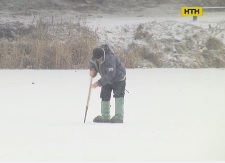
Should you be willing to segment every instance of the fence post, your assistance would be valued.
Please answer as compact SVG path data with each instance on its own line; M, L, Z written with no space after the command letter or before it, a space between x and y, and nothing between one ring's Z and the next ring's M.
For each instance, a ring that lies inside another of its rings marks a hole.
M197 16L193 16L193 21L197 21Z

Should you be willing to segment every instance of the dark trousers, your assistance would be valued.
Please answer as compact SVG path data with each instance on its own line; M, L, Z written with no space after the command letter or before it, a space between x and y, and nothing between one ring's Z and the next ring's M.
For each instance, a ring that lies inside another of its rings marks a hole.
M111 84L108 84L102 87L101 89L100 98L102 98L102 101L110 101L111 97L111 93L113 90L113 95L114 93L113 97L116 98L124 97L125 93L126 79L122 81L118 81Z

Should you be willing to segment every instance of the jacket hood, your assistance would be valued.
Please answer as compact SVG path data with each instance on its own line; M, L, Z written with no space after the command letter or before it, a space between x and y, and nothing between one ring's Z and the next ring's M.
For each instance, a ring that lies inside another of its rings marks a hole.
M104 53L103 52L103 57L102 64L105 60L106 55L111 54L115 55L114 54L113 52L107 44L103 44L100 46L96 48L101 48L102 49ZM95 60L93 56L93 53L91 59L92 61L96 61Z

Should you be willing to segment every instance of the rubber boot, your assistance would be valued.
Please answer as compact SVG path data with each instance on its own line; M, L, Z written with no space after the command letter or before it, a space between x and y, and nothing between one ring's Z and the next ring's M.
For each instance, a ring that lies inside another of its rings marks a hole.
M101 101L101 115L98 116L94 118L93 122L100 123L109 123L110 121L110 101Z
M120 97L122 98L115 98L115 116L114 116L110 119L110 123L123 123L124 111L124 98Z

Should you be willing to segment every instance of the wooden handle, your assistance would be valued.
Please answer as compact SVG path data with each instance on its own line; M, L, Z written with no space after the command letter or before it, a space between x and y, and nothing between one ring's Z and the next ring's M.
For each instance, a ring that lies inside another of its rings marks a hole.
M93 78L91 77L89 88L88 96L87 101L85 114L84 121L85 124L88 108L89 106L90 97L91 93L91 87Z

